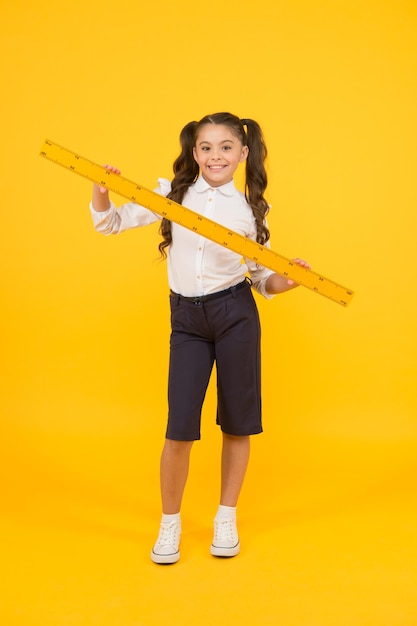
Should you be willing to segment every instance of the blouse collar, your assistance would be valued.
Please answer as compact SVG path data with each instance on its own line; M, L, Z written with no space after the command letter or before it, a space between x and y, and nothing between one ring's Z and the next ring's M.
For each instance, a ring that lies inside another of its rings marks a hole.
M231 181L221 186L213 188L226 196L233 196L236 190L233 179ZM200 174L198 178L194 184L194 187L197 193L204 193L209 189L213 189L205 180L201 174Z

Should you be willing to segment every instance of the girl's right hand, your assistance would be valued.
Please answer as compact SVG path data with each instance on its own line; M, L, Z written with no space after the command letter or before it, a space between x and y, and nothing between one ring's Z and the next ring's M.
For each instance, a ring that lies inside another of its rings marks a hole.
M114 173L114 174L119 175L121 174L121 170L111 165L107 164L103 165L104 168ZM99 189L100 193L104 194L105 192L106 194L108 190L104 187L101 187L100 185Z

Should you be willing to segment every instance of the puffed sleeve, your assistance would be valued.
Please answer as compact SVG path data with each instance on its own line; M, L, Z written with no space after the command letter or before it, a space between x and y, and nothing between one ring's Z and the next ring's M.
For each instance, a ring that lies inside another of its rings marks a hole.
M249 271L249 275L252 281L252 286L254 290L267 299L271 299L277 294L271 294L266 291L266 283L268 279L274 272L271 270L262 266L258 265L253 261L249 259L245 259ZM266 247L269 247L267 242Z
M267 299L271 299L277 294L271 294L266 291L266 283L269 277L274 273L273 270L269 269L257 264L253 261L246 258L245 262L248 268L249 274L252 281L252 286L254 290ZM256 240L256 227L254 223L253 229L249 236L252 239ZM264 246L270 248L269 240ZM268 226L266 219L264 224Z
M142 206L132 202L127 203L117 208L112 201L108 211L100 212L95 211L92 203L89 204L95 230L106 235L117 234L130 229L145 226L155 222L161 219L159 215ZM171 189L171 184L169 180L162 178L158 178L158 187L153 191L165 197Z

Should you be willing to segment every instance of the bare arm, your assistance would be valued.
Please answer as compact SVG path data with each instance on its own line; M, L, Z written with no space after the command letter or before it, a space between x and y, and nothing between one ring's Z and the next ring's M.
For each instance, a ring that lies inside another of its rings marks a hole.
M292 280L284 277L276 273L270 275L266 282L265 287L267 292L271 294L276 294L283 293L296 287L300 286ZM310 267L307 262L297 258L293 261L302 266L309 269Z

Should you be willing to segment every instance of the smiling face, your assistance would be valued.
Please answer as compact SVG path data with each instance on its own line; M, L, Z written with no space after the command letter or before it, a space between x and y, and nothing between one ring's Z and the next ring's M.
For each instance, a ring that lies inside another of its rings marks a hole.
M242 145L241 141L234 135L229 127L225 125L209 124L205 124L200 130L196 139L196 144L193 150L194 157L200 168L202 176L210 186L217 187L225 184L231 181L236 170L239 164L247 159L248 151L248 147Z

